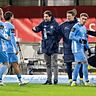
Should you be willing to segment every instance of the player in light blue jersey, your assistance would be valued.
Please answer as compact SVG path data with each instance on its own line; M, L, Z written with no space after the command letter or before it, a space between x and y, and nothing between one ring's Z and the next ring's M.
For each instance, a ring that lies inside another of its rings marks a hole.
M88 18L88 15L85 13L81 13L80 16L80 21L76 24L74 25L70 33L69 37L72 41L72 53L73 53L75 58L75 62L78 62L78 64L76 64L76 65L73 72L73 81L71 85L72 86L76 85L76 82L78 74L81 64L83 64L83 71L82 69L83 73L83 74L85 78L85 85L89 85L88 74L88 65L87 58L84 51L84 46L89 49L87 40L87 36L86 31L87 33L86 27L84 25L86 22Z
M2 81L2 77L5 72L7 73L8 69L8 54L6 52L6 47L7 49L6 44L7 39L8 41L8 36L5 32L5 27L3 22L2 21L3 15L3 11L0 7L0 63L3 63L1 64L0 65L0 86L3 86L4 84Z
M5 22L6 20L5 24L8 36L10 37L10 39L7 43L7 51L9 60L9 64L12 64L13 67L17 76L19 81L19 85L24 85L28 83L29 82L25 82L21 80L21 74L18 62L18 56L17 58L18 50L15 39L15 35L13 34L15 34L15 30L14 26L11 22L14 17L13 13L9 11L8 11L4 14Z

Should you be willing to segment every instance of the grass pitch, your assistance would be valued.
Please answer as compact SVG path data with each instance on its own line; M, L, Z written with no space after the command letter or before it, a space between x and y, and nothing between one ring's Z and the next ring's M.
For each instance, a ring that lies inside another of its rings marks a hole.
M56 85L50 85L34 84L29 84L25 86L20 86L17 84L6 84L6 86L0 86L0 96L96 96L96 87L91 87L79 86L71 87L67 85L60 84Z

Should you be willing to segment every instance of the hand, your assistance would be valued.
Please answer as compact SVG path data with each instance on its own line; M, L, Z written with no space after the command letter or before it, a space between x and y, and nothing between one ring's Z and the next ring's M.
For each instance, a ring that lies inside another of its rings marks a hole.
M9 35L7 39L10 40L10 36Z
M19 52L17 50L16 54L17 56Z
M36 31L36 28L34 27L31 29L34 31Z
M88 41L84 39L80 39L79 42L82 44L86 44L87 42Z

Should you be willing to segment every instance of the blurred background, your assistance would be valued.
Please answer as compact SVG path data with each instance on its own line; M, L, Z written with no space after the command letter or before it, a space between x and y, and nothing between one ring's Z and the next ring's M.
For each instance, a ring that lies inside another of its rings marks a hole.
M93 6L91 5L96 5L96 0L0 0L0 4L1 8L3 6L13 5L14 6L76 6L81 5L79 6L84 5L88 5Z

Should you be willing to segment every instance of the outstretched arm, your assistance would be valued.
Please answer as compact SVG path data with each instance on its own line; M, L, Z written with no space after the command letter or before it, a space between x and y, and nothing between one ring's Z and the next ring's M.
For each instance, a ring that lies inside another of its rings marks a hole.
M42 31L42 23L41 23L37 26L32 28L32 32L33 31L37 33L41 31Z
M89 35L96 36L96 31L93 31L87 30L87 34Z

